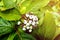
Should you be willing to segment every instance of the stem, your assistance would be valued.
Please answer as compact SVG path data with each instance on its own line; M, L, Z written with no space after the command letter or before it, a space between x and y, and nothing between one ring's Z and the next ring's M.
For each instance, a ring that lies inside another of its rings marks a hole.
M20 40L22 40L22 36L21 38L19 31L16 31L18 35Z
M22 40L22 36L21 38L20 33L17 28L17 25L15 25L15 29L17 34L18 34L20 40Z

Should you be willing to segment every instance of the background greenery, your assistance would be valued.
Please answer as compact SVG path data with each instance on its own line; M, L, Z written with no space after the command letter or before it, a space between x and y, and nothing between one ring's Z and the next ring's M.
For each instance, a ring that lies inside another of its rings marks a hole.
M0 40L54 40L60 33L60 0L0 0ZM26 14L24 13L28 13L29 12L33 12L33 14L37 16L39 19L39 23L37 28L33 30L33 32L29 34L25 32L21 29L21 26L16 26L17 21L20 21L21 17L21 15ZM56 40L60 40L60 38L58 39Z

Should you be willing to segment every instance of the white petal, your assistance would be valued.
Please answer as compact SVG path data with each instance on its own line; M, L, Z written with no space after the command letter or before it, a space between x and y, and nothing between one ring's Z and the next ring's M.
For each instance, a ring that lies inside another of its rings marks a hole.
M33 27L35 24L35 22L32 22Z
M17 25L20 25L21 23L22 22L18 21Z
M33 15L30 15L29 18L32 19L33 19Z
M24 32L25 30L27 29L23 27Z
M35 20L39 20L38 19L35 15L33 19L35 22Z
M27 23L26 26L29 26L31 24Z
M32 26L30 26L30 29L32 29Z
M36 20L38 20L38 17L35 17Z
M29 14L26 14L26 17L29 17Z
M28 21L24 20L24 24L27 24L27 22Z
M27 27L28 30L30 27Z
M32 24L32 20L29 20L29 24Z
M30 32L32 32L31 28L29 31Z

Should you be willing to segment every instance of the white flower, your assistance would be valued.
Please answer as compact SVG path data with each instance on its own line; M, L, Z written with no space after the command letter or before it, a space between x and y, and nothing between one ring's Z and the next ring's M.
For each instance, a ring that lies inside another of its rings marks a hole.
M30 26L30 29L32 29L32 26Z
M31 24L27 23L26 26L29 26Z
M32 24L32 20L29 20L29 24Z
M27 30L28 29L31 27L27 26Z
M29 31L30 32L32 32L31 28Z
M39 19L35 16L34 15L33 21L34 21Z
M27 22L28 21L24 20L24 24L27 24Z
M29 17L29 14L26 14L26 17Z
M35 24L35 22L32 22L33 27Z
M17 25L20 25L21 23L22 22L18 21Z
M27 29L23 27L24 32L25 30Z
M32 19L33 19L33 15L30 15L29 18Z

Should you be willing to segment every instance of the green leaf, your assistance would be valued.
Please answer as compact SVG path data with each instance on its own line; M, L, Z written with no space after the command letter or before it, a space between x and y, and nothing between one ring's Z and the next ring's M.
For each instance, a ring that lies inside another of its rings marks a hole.
M15 5L16 7L16 0L3 0L4 6L5 7L8 9L13 8Z
M21 35L15 35L17 36L13 39L16 40L37 40L32 36L31 35L24 33L19 34ZM19 38L19 36L20 36L20 37Z
M31 35L24 33L26 34L21 34L23 40L24 39L33 40L37 40L32 36Z
M14 26L13 22L10 22L5 20L1 18L0 19L0 36L11 32L13 31Z
M38 32L39 30L40 35L43 35L44 39L47 40L52 40L53 36L54 37L56 30L56 26L55 21L52 14L48 12L46 12L44 18L43 25L39 28Z
M10 9L12 10L8 10L1 12L0 13L0 17L1 17L7 20L11 21L15 21L20 19L20 15L19 11L15 9Z
M8 38L7 40L13 40L16 35L16 33L11 33Z
M4 6L3 1L0 1L0 11L4 10L6 9L2 6Z
M7 40L34 40L36 39L32 36L28 34L24 33L19 33L15 32L17 33L11 33L8 38Z
M17 4L21 3L22 0L16 0L17 2Z
M0 40L7 40L7 39L9 35L10 34L4 34L6 35L2 35L0 38Z
M0 1L0 7L3 6L3 3L4 2Z
M26 0L21 4L21 8L19 9L21 9L20 12L23 13L31 11L39 10L38 9L43 7L47 5L48 4L50 0Z
M60 33L60 27L56 27L56 31L54 36L53 38L54 40L56 36L57 37Z

